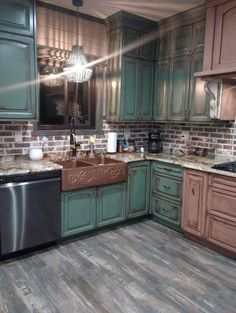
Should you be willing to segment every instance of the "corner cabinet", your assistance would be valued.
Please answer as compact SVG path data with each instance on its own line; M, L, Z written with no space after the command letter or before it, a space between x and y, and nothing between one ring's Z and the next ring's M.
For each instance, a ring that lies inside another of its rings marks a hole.
M121 183L119 184L113 184L100 187L89 188L62 193L62 237L65 237L78 234L99 227L119 222L125 219L126 189L126 183Z
M145 36L156 28L156 23L150 20L145 19L124 11L120 11L107 19L109 30L108 34L109 40L109 54L116 53L116 55L108 61L107 103L106 118L110 121L152 120L154 82L154 73L155 65L154 61L155 45L155 41L152 41L147 44L143 43Z
M149 160L144 162L134 162L129 164L129 171L127 189L127 218L132 218L149 214L150 183L150 164Z
M8 120L17 119L25 120L37 118L37 92L36 79L37 75L36 66L35 43L35 33L34 29L35 23L35 1L19 0L14 0L12 1L1 1L0 6L0 86L0 119Z

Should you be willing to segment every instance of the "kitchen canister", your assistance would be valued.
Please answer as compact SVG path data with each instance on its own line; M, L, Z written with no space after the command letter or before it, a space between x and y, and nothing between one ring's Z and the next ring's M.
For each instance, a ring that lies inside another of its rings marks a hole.
M107 152L110 153L116 153L117 149L117 133L113 132L108 132L107 143Z
M36 161L43 159L43 153L42 146L34 146L30 147L30 149L29 156L31 160Z

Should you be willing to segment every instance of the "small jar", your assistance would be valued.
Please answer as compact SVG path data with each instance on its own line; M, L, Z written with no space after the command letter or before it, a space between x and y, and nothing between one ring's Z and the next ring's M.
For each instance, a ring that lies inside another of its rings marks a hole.
M122 153L123 151L123 142L120 140L118 140L117 143L117 151L118 153Z

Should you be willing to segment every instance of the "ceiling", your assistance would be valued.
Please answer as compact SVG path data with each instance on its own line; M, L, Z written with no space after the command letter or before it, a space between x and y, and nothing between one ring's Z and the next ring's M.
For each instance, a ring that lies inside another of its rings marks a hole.
M184 11L204 3L206 1L204 0L143 0L84 0L84 4L79 10L80 12L97 17L103 19L112 14L121 10L123 10L155 20L159 20L170 16L182 11ZM72 4L72 0L42 0L45 2L73 10L77 10Z

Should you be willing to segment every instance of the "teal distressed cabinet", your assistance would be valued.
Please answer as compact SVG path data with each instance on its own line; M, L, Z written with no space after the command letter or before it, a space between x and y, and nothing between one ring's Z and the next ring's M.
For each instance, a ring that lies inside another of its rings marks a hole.
M134 162L129 164L129 172L127 188L127 218L132 218L149 214L150 189L150 161L145 161L143 162Z
M62 236L64 237L80 233L81 232L90 230L95 228L96 218L96 205L95 188L90 188L86 189L78 190L70 192L63 192L62 195Z
M37 118L37 90L35 81L37 74L36 67L35 44L35 1L19 0L4 0L0 2L0 90L0 119L20 119L25 120Z
M126 191L126 183L121 183L117 184L113 184L100 187L89 188L62 193L62 236L65 237L77 234L94 229L95 228L119 222L125 219Z
M155 58L154 58L156 47L154 40L147 43L143 42L145 35L155 30L157 26L156 22L140 17L124 11L120 11L107 19L109 30L108 34L109 40L109 53L119 53L108 61L107 88L106 119L112 121L121 121L125 120L129 121L136 120L152 120L154 82Z
M200 7L191 11L185 12L159 23L160 36L157 43L157 64L155 72L153 119L157 121L163 121L167 120L172 121L206 121L210 120L209 113L209 99L204 90L204 83L198 78L193 77L193 72L201 71L203 62L203 55L205 35L205 11L204 7ZM182 26L179 21L182 21Z
M125 215L126 193L126 182L121 184L114 184L105 186L98 188L97 207L97 226L103 226L108 225L119 222L125 219Z
M176 230L180 230L181 218L182 201L183 181L183 169L179 166L161 162L153 162L151 169L151 199L150 210L154 217L157 221Z

